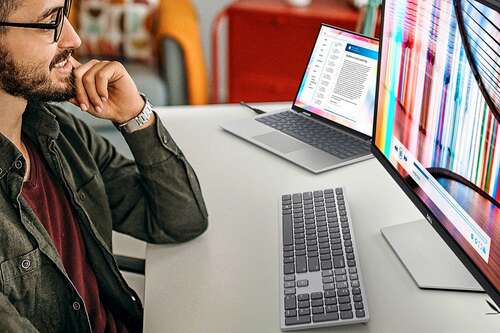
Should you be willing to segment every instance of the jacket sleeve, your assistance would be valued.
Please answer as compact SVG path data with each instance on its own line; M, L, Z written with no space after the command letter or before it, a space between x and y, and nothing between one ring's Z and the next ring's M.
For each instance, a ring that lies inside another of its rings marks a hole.
M19 313L4 294L0 292L0 332L7 333L27 332L28 333L37 333L38 331L27 318L22 317Z
M205 231L208 225L208 216L198 179L193 169L156 114L156 123L144 129L123 136L135 158L135 162L124 157L105 139L98 135L86 125L80 124L87 137L88 145L102 175L112 214L114 230L121 232L151 243L166 243L187 241L196 237Z

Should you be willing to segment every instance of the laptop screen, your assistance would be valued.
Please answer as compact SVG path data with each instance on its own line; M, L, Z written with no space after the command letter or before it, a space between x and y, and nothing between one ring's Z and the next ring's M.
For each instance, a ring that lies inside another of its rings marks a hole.
M328 26L322 25L299 89L294 105L304 110L369 136L372 135L376 78L378 58L378 40Z

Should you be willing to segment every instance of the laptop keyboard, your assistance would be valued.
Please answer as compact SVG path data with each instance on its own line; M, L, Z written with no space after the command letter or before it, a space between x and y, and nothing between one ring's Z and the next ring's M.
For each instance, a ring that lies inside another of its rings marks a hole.
M343 187L339 188L283 195L281 199L281 236L280 303L281 325L282 330L288 330L362 323L368 321L369 317L357 250Z
M256 120L293 137L312 146L342 159L347 159L352 157L365 155L370 153L370 146L368 142L358 139L330 126L327 126L289 111L274 113L268 116L256 118Z

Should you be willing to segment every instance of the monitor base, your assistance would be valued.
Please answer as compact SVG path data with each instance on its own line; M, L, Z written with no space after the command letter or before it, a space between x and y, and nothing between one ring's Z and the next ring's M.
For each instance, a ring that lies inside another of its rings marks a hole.
M396 254L419 288L424 289L430 289L484 292L483 289L455 255L446 245L437 233L433 229L425 219L413 222L382 228L381 233Z

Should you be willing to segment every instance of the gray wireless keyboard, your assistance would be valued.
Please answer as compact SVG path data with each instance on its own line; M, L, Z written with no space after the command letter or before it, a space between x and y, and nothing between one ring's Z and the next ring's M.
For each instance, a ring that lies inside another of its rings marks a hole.
M343 189L339 188L283 195L281 199L280 230L281 249L280 262L280 310L282 330L289 330L363 323L368 321L369 316L356 247L349 211Z

